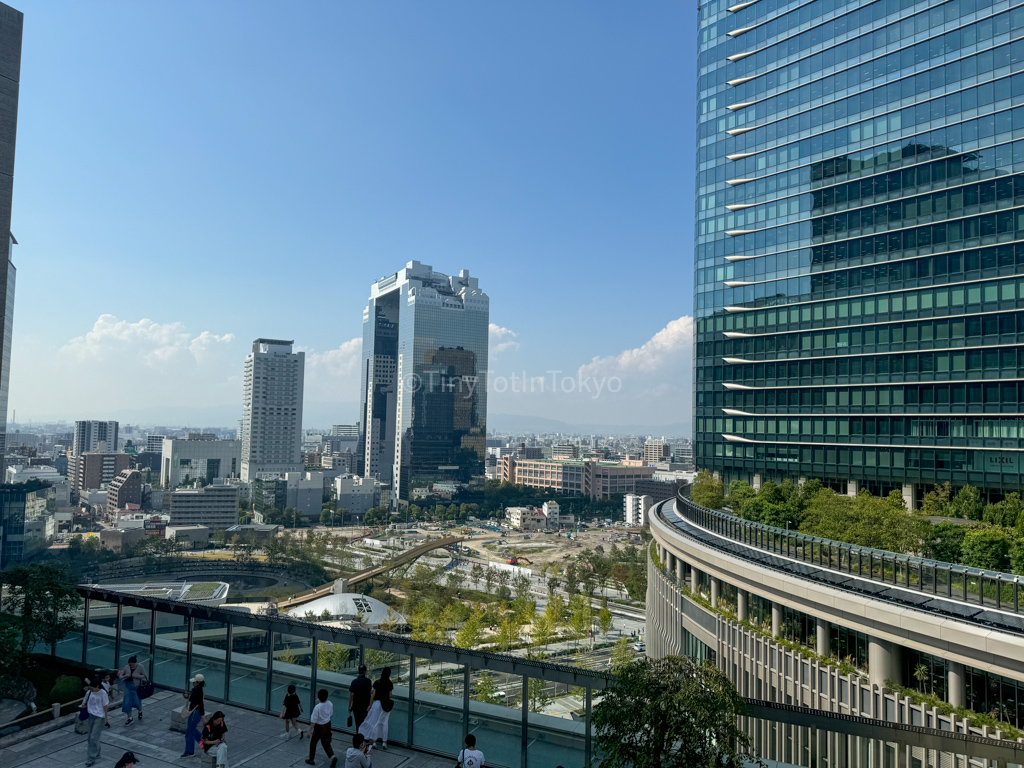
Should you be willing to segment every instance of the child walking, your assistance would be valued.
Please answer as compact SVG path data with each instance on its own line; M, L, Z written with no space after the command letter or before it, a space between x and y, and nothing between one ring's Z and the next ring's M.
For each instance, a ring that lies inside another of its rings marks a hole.
M298 719L303 711L300 698L297 694L295 685L288 685L287 693L284 698L280 716L284 719L287 737L291 739L290 728L293 727L299 734L300 741L305 735L299 724Z

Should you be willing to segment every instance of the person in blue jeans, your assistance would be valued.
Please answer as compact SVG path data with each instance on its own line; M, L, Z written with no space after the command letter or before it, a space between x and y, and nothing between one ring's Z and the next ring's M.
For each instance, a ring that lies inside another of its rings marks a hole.
M205 713L203 691L205 684L203 674L198 674L189 680L193 687L187 695L189 716L187 721L185 737L186 738L185 751L180 757L189 757L195 755L195 746L202 738L199 724Z
M137 656L132 656L125 667L118 671L118 678L124 682L125 688L122 705L122 712L128 716L125 725L130 725L133 721L132 713L133 709L138 711L138 720L142 721L142 705L137 690L146 680L145 670L138 663Z

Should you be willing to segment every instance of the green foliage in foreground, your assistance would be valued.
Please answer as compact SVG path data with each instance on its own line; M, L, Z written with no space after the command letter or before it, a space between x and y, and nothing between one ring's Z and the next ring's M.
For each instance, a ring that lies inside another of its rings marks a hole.
M746 763L742 755L750 742L737 725L737 716L742 713L743 702L725 673L709 662L699 663L685 657L671 656L656 660L644 658L621 668L592 714L596 742L603 755L602 766L608 768L738 768Z

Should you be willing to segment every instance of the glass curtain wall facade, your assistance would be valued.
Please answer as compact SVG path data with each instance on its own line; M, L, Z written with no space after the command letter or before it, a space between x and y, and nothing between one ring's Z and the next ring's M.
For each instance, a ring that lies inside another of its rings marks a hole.
M1024 437L1024 285L1024 195L1024 5L986 0L841 2L834 0L805 2L718 0L700 6L695 309L695 419L697 466L720 472L726 481L818 477L841 490L851 481L880 493L900 487L911 501L937 483L974 484L991 496L1020 489Z
M0 352L0 473L5 472L6 436L7 428L9 372L13 323L15 280L15 270L12 259L13 247L17 242L11 232L13 189L23 23L23 13L0 2L0 48L3 52L0 62L0 152L0 240L9 243L8 258L0 258L0 296L3 300L0 313L2 348Z
M426 488L439 481L467 484L483 478L485 449L489 312L489 299L466 270L450 277L414 261L394 275L382 279L372 286L370 301L364 313L364 335L361 390L363 423L364 474L392 484L392 499L409 500L411 488Z

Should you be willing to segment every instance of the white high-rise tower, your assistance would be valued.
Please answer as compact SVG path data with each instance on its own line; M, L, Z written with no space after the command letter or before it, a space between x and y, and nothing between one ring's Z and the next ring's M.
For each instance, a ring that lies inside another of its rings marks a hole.
M304 372L304 353L292 351L293 340L256 339L245 363L243 405L244 412L241 424L241 480L247 482L263 477L276 477L288 472L302 471L304 467L301 451Z

